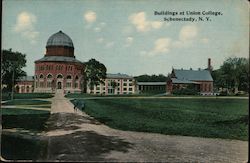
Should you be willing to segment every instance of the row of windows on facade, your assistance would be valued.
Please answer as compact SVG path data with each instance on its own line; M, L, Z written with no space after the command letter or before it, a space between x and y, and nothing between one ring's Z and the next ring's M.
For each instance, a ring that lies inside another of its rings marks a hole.
M39 88L52 88L52 82L47 82L47 84L44 82L38 82L40 83L36 82L36 88L38 88L38 84L39 84ZM70 82L66 82L66 88L71 88L72 87L72 83ZM78 82L74 83L74 88L78 88L78 83L76 83Z
M53 78L54 77L50 74L48 74L47 77L49 79ZM72 76L71 75L67 75L66 78L67 79L72 79ZM42 74L40 74L39 78L42 79L44 79L44 75ZM63 77L60 73L59 75L58 73L57 78L63 78ZM78 80L79 79L77 75L75 78L75 80ZM34 77L37 79L37 76Z
M40 66L36 66L36 70L42 71L45 70L53 70L54 69L54 65L44 65ZM55 70L63 70L64 66L66 70L67 71L72 71L73 70L73 66L67 66L59 65L55 65Z
M115 92L113 90L109 89L108 92L108 94L114 94ZM133 94L133 92L123 92L122 94L129 94ZM97 91L96 94L101 94L101 92ZM117 94L121 94L122 93L121 92L117 92ZM106 92L102 92L102 94L104 93Z
M125 87L124 89L123 87L123 91L128 91L126 90L133 91L133 88L129 88ZM100 87L96 87L96 90L99 91L100 89ZM115 90L120 91L120 88L119 87ZM114 88L109 88L109 90L114 90ZM105 91L105 89L107 88L103 87L103 91Z

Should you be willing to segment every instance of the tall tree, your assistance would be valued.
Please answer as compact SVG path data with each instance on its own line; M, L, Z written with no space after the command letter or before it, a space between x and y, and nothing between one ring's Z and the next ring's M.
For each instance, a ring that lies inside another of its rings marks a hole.
M86 63L84 64L86 65L84 73L85 79L87 82L90 88L91 92L92 93L94 86L95 86L100 83L103 83L104 85L104 79L106 79L106 73L107 69L106 69L105 65L96 60L92 58Z
M237 94L238 90L248 91L249 87L249 59L245 58L239 58L235 57L233 58L228 58L219 69L212 72L212 75L216 86L219 87L226 88L231 91Z
M2 78L2 83L7 85L7 91L11 91L13 86L13 78L14 80L14 84L16 84L17 79L19 79L21 77L26 76L26 72L25 72L21 69L26 66L26 55L19 52L13 52L12 49L8 49L10 50L2 50L2 70L1 74Z

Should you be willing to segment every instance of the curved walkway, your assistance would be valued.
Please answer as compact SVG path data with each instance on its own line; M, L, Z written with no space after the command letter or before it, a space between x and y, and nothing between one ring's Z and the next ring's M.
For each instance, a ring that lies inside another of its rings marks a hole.
M55 161L55 160L66 161L132 161L136 162L141 161L146 161L189 162L230 162L234 163L239 162L247 162L248 158L248 141L203 138L182 136L173 136L158 134L138 132L124 131L109 128L108 126L101 124L93 118L80 111L74 112L73 105L69 100L64 97L62 93L57 93L52 101L52 114L47 124L49 129L45 135L49 138L48 147L48 151L46 160Z

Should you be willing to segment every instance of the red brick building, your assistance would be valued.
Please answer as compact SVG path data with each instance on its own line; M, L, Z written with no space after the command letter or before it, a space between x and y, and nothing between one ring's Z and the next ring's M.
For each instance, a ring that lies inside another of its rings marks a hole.
M16 92L19 93L32 93L34 90L34 77L32 76L26 76L24 77L23 77L18 80L16 85L15 86Z
M168 78L169 79L167 82L167 93L171 95L174 90L179 89L186 88L191 85L198 90L201 95L213 95L213 79L210 72L211 68L211 61L212 60L208 59L208 68L203 70L201 69L195 70L189 69L191 70L177 69L172 69L172 71Z
M45 92L52 93L57 90L61 90L67 93L71 93L82 92L84 88L83 81L84 63L76 59L74 53L74 46L72 41L70 37L61 31L60 31L50 36L47 42L46 49L46 53L44 57L40 59L35 61L35 73L34 92Z

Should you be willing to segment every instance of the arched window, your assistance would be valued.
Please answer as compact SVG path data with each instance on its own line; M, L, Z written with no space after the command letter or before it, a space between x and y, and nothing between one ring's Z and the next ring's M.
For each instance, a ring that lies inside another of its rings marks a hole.
M63 77L60 73L59 75L58 73L57 78L63 78Z
M71 76L72 75L69 75L65 78L68 79L72 79Z
M80 78L77 76L76 75L75 80L78 80Z
M50 75L49 73L47 76L48 79L51 79L52 77L51 73Z
M39 78L42 79L44 78L43 74L40 74Z

